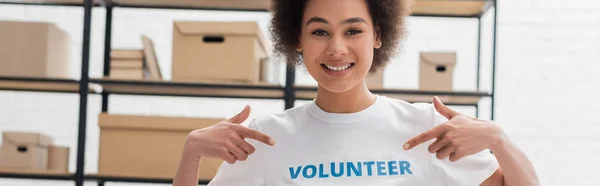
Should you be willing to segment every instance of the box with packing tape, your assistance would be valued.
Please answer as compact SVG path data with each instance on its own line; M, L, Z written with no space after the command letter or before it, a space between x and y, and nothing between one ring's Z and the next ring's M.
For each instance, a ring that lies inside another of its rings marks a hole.
M151 178L157 178L172 179L175 174L181 158L185 139L190 132L194 130L210 126L225 119L157 116L123 115L101 113L99 117L100 135L99 163L98 174L105 176L117 176ZM209 180L213 178L223 161L215 158L203 158L199 170L199 179L205 180Z
M261 30L256 22L202 22L176 21L173 26L172 65L172 79L175 81L193 81L212 80L228 82L255 83L259 83L261 79L261 64L268 55L268 51L265 46L265 40Z
M69 148L55 145L54 139L46 135L40 133L26 132L20 132L4 131L2 139L2 144L0 147L0 170L25 171L51 172L60 173L68 173Z

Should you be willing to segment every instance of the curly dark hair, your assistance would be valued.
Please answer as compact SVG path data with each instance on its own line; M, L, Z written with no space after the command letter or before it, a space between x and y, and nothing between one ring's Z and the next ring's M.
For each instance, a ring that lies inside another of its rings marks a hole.
M365 0L368 5L368 9L375 27L376 27L382 44L380 48L374 51L373 63L369 72L372 73L383 67L389 62L390 58L399 52L399 42L405 35L405 17L411 14L409 0ZM295 65L302 65L301 53L296 50L299 43L299 39L301 31L302 21L305 6L308 0L271 0L271 10L273 13L269 30L271 38L274 43L273 51L275 55L282 56L286 58L288 64Z

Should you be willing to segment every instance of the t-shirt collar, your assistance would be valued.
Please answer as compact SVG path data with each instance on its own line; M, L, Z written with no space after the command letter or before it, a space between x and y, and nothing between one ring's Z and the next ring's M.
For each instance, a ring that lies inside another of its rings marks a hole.
M308 109L311 114L315 117L319 119L328 123L337 123L341 124L348 123L355 123L367 119L375 114L381 111L381 106L383 102L384 97L377 95L376 94L376 98L375 102L368 107L360 111L352 113L330 113L325 111L318 106L314 100L310 104Z

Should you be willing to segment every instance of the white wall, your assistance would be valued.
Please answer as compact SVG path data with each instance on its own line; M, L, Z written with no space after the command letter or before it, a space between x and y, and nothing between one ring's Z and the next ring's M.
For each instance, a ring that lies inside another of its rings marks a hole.
M600 128L593 116L600 110L600 104L594 98L600 91L597 81L600 77L595 71L600 67L600 43L600 23L599 2L590 0L573 0L568 2L555 0L509 0L500 2L498 46L496 121L504 126L513 139L529 156L535 165L544 186L563 185L600 185L600 179L594 173L595 168L600 166L600 161L595 158L600 156ZM385 75L385 86L392 88L416 88L418 81L418 50L458 50L458 64L455 75L455 90L473 90L475 86L476 39L477 23L476 19L412 18L410 22L410 35L404 43L404 52L388 68ZM72 147L70 171L75 171L75 166L78 113L78 95L72 94L0 91L0 130L25 130L42 131L54 137L58 143ZM155 42L162 71L169 79L172 25L172 20L257 20L265 29L270 15L263 13L217 12L205 11L126 9L114 9L113 48L141 48L140 35L147 34ZM216 116L227 117L237 113L246 103L254 106L252 116L262 115L283 110L283 101L276 101L139 96L111 96L110 112L183 116ZM69 32L73 39L73 76L78 79L80 71L83 8L0 5L0 20L13 20L50 21ZM86 146L86 173L95 173L97 168L98 138L97 115L100 111L100 96L90 95L88 106L88 136ZM93 18L90 75L98 78L102 73L105 10L98 8L93 10ZM482 86L484 90L490 90L491 15L485 18ZM0 185L40 186L61 185L73 185L73 182L5 179L0 178ZM489 118L489 100L483 100L480 117ZM314 84L307 74L299 73L297 80L299 84ZM458 108L472 115L472 108ZM137 185L127 184L107 183L106 185Z

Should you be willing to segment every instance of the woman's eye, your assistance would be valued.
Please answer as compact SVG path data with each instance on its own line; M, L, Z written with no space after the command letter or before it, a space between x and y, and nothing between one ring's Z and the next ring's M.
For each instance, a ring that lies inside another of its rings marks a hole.
M362 33L362 31L354 29L350 30L345 33L348 35L353 35Z
M318 36L327 36L328 35L327 32L326 32L322 30L316 30L318 31L313 31L312 34Z

